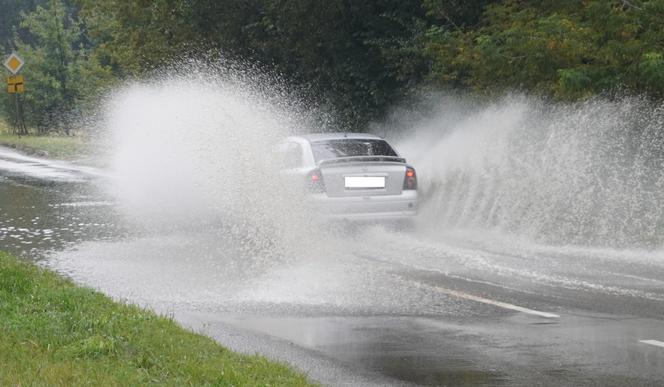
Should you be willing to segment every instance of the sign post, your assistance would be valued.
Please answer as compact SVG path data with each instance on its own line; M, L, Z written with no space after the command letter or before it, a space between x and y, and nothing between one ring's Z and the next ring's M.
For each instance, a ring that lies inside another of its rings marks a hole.
M15 103L15 113L14 132L20 136L23 135L27 135L27 129L24 118L22 103L20 96L25 92L25 83L23 75L18 74L25 63L22 58L15 53L12 53L4 62L4 66L9 70L12 76L7 77L7 89L8 93L13 95Z

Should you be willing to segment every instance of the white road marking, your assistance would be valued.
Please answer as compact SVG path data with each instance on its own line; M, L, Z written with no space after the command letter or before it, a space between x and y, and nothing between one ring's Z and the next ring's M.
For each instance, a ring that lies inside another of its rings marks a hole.
M489 299L453 290L440 287L433 287L438 291L445 294L478 302L506 309L546 318L560 318L560 316L556 314L538 311L503 302Z
M641 340L638 342L645 344L647 344L664 348L664 342L656 340Z

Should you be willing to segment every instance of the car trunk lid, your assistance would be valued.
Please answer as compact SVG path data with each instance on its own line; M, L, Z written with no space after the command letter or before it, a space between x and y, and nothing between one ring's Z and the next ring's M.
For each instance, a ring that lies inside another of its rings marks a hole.
M331 197L365 196L384 195L400 195L402 191L406 169L405 160L397 157L366 157L362 156L327 160L319 163L319 169L322 175L327 195Z

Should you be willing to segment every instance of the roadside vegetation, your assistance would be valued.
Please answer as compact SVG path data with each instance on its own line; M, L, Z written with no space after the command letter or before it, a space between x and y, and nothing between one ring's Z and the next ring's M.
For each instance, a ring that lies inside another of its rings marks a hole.
M68 136L56 133L45 135L36 135L18 136L12 133L8 126L0 119L0 145L13 148L29 155L41 157L47 157L55 159L70 160L75 160L86 156L89 150L89 145L83 136Z
M53 273L0 252L0 386L54 385L87 385L120 386L153 384L164 385L216 385L309 386L306 377L281 364L269 361L262 357L236 354L220 346L208 338L188 331L175 324L172 320L134 306L116 303L96 291L77 286Z
M569 102L600 94L605 96L637 94L659 101L664 98L664 0L590 0L586 1L518 0L386 0L375 1L319 0L162 0L158 1L96 0L8 0L0 17L0 43L6 53L16 49L27 62L23 71L26 78L25 110L29 127L40 133L56 131L68 134L76 118L94 109L96 97L126 79L140 78L163 66L220 53L225 57L278 75L298 93L338 119L340 130L365 130L369 122L383 119L393 106L404 103L424 89L455 89L489 95L520 91ZM3 93L4 116L12 117L12 100Z

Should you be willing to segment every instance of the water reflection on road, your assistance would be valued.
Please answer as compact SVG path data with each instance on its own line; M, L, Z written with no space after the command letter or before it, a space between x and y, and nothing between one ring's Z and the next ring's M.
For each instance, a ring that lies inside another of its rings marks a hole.
M21 155L12 150L0 147L0 248L25 257L36 259L43 257L45 252L63 249L86 240L100 240L120 237L125 234L124 229L109 200L90 182L102 175L96 169L63 162L54 162Z

